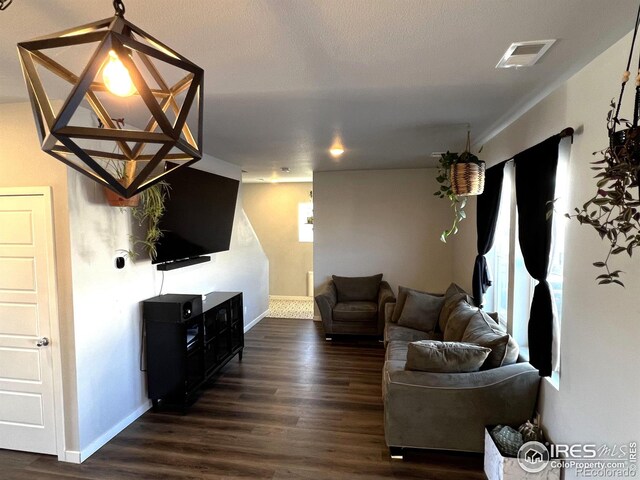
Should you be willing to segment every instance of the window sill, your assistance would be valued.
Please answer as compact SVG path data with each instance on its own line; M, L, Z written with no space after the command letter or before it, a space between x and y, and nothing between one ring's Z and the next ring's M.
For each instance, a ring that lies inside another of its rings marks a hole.
M560 376L558 371L554 371L551 377L544 377L544 380L550 384L556 391L559 391L559 384ZM528 362L530 357L529 354L529 348L520 346L520 350L519 355L522 360Z
M557 391L559 391L559 384L560 376L558 371L554 371L551 376L552 377L545 377L544 380L552 387Z

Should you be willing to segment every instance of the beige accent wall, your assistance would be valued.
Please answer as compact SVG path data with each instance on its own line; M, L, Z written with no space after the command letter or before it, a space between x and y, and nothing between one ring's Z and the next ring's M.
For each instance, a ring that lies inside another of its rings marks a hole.
M452 247L439 241L440 233L451 224L452 216L448 202L432 195L438 188L435 169L409 169L404 170L389 170L318 172L314 174L315 242L314 260L316 292L333 274L345 276L363 276L382 273L396 293L399 285L407 286L442 293L452 280ZM461 229L474 228L471 222L466 221L461 224Z
M79 445L77 419L77 399L75 377L75 351L72 294L72 285L67 177L67 167L63 164L41 151L30 104L26 103L0 105L0 187L22 187L45 186L51 187L53 206L58 298L59 320L61 338L65 408L65 430L67 450L77 450Z
M313 243L298 241L298 204L312 201L308 193L314 188L312 183L272 183L267 184L243 184L243 202L245 211L269 260L269 295L294 296L307 296L307 271L313 271Z
M595 278L598 272L591 263L603 259L607 252L607 245L590 226L580 226L575 220L568 223L565 250L563 306L561 331L560 376L558 389L547 380L543 380L539 408L543 423L553 441L564 443L589 443L614 445L637 440L640 436L640 377L637 372L640 365L640 305L637 298L640 287L640 258L618 255L612 262L616 269L623 269L626 287L597 285ZM628 35L606 51L484 146L483 157L491 164L504 160L571 125L577 132L570 152L568 201L571 208L581 206L596 190L590 163L595 157L591 153L606 147L608 142L605 122L611 98L618 95L620 77L625 65L631 39ZM455 241L456 258L454 273L455 279L463 283L471 278L475 243L475 232L466 229ZM632 118L633 86L631 81L622 111L623 118ZM566 479L579 478L575 470L566 471Z

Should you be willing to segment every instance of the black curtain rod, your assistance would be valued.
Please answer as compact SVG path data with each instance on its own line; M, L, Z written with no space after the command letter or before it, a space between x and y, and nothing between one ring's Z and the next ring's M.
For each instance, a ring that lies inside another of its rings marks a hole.
M573 143L574 129L571 127L567 127L557 134L560 138L560 139L568 137L571 137L571 143ZM514 155L514 156L495 165L493 166L498 166L503 165L510 161L514 159L516 155ZM528 148L524 150L523 151L529 150L528 149ZM548 137L551 138L553 137ZM492 168L494 167L489 167Z
M561 138L569 137L569 136L573 138L574 134L574 130L572 127L568 127L564 129L558 134Z

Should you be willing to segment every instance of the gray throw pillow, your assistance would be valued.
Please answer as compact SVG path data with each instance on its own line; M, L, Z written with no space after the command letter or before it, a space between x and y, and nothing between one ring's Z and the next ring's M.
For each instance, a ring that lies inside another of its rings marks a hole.
M486 316L487 315L497 324L499 328L505 332L507 332L507 321L497 312L486 312Z
M473 307L463 300L460 300L449 316L443 336L444 341L458 342L462 340L463 335L471 319L478 311L477 307Z
M334 275L332 276L336 289L338 302L361 301L377 301L380 284L382 280L383 274L378 274L367 277L343 277Z
M483 370L500 367L506 365L512 364L516 362L519 354L519 347L513 338L499 327L485 312L478 310L477 314L472 317L462 337L462 341L477 344L484 347L490 348L491 352L482 367Z
M438 321L440 311L444 302L444 297L440 297L425 293L421 293L414 291L408 291L403 309L398 321L398 325L426 332L431 332L435 331Z
M466 291L456 284L452 282L444 294L445 301L439 317L439 328L442 333L444 333L446 329L446 324L449 317L452 312L460 301L463 300L469 304L473 304L472 300Z
M404 308L408 293L410 292L414 292L427 294L438 297L443 297L443 294L432 293L419 290L403 286L399 286L398 291L398 295L396 301L396 305L392 314L391 319L392 322L397 323L401 315Z
M405 370L413 370L438 373L462 373L478 371L481 366L485 361L491 350L487 348L472 344L457 342L444 342L428 340L409 342Z

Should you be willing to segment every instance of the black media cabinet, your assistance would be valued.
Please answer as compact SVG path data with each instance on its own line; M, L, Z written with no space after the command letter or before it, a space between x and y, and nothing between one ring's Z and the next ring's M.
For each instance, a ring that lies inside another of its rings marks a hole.
M146 349L148 394L156 411L160 405L186 407L195 401L197 393L207 381L237 354L241 361L244 341L243 301L241 292L212 292L203 297L199 295L166 294L143 301L143 318L145 326L145 345Z

